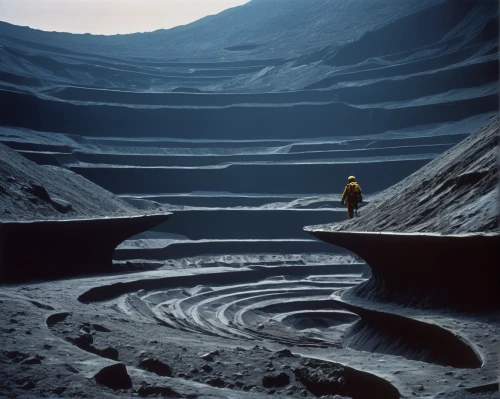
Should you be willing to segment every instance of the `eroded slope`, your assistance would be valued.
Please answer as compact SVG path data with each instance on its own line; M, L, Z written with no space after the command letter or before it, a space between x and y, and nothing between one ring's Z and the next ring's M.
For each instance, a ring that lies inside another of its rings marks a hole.
M498 118L493 118L489 123L466 139L402 181L372 198L370 204L362 208L360 217L333 225L315 226L326 231L381 231L404 232L438 232L444 234L451 234L498 231L498 165L497 161L499 137Z
M0 144L0 221L30 220L39 219L63 219L97 217L124 216L137 215L139 211L108 191L78 175L68 170L53 166L40 166L30 161L2 144Z

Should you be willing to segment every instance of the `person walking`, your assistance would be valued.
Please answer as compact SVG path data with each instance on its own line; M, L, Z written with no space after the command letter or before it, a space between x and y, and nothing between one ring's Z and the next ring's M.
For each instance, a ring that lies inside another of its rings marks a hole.
M341 201L342 205L347 205L347 213L349 219L354 217L354 212L358 217L357 208L359 203L362 203L362 194L360 185L356 182L356 178L353 176L348 176L348 183L346 186L342 195Z

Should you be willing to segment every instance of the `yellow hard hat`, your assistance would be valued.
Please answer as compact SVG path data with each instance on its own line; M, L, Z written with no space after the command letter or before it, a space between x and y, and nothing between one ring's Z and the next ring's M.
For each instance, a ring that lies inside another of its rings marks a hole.
M349 176L348 179L348 181L355 181L356 180L355 176Z

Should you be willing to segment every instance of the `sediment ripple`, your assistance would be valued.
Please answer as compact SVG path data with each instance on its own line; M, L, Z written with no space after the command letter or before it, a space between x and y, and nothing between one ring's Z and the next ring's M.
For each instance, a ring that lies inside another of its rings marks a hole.
M273 276L257 281L218 284L209 277L206 285L189 286L189 279L184 287L168 287L150 290L142 289L134 293L127 293L106 303L133 318L144 318L153 319L168 327L183 331L240 340L267 340L289 345L316 347L339 347L342 333L359 317L353 313L347 312L329 298L334 291L351 287L362 280L359 274L327 274L323 275L285 275Z

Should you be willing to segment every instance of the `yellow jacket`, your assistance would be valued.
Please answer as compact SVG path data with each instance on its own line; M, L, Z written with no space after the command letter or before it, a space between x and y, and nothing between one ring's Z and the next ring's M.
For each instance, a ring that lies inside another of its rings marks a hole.
M358 183L356 182L351 182L346 185L346 186L342 195L341 201L343 202L346 200L351 203L358 203L362 202L362 196L361 189Z

